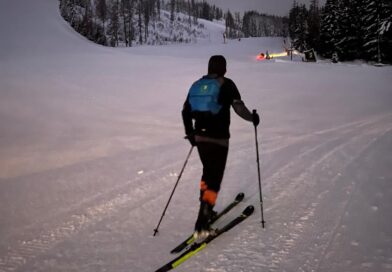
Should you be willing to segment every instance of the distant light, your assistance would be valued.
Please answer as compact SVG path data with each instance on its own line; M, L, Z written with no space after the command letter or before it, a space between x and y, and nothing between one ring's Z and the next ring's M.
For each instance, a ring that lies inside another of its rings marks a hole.
M261 54L257 55L256 59L259 60L264 60L265 58L265 54L263 53L259 53Z
M283 52L281 53L276 53L270 54L270 57L273 58L279 57L283 57L288 55L287 52Z
M288 52L286 50L285 52L277 53L268 54L267 52L267 54L261 53L258 55L257 55L256 59L261 61L262 60L267 60L275 58L283 57L288 56Z

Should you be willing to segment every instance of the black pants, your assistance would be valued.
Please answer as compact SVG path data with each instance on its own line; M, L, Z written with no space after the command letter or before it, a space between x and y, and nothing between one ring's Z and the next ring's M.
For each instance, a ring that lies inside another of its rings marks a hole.
M204 185L201 184L201 201L203 198L203 194L207 191L212 191L217 194L220 190L221 184L223 177L227 159L228 151L228 146L225 146L214 143L204 142L198 142L197 145L198 152L203 166L202 183L204 182ZM216 201L212 201L214 202L209 204L214 205Z

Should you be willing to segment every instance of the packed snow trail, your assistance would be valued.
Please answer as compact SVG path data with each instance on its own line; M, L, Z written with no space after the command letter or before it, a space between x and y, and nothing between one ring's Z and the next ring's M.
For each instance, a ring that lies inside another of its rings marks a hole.
M250 226L227 247L212 267L217 269L225 264L225 271L238 271L248 262L252 264L247 266L253 268L245 271L334 271L372 271L375 267L377 271L386 271L390 268L389 249L383 249L386 227L392 225L389 219L376 216L380 205L386 212L392 204L384 197L391 192L386 180L390 179L377 171L392 161L383 155L372 153L380 147L380 143L388 142L392 132L391 114L375 120L354 123L346 128L323 136L330 136L319 144L291 159L289 163L275 172L271 177L267 177L266 200L270 205L266 212L269 222L267 231L262 231L257 224ZM351 230L362 236L349 240L350 235L345 235L345 244L341 243L337 245L351 248L352 255L342 252L336 254L331 248L344 233ZM383 193L378 193L377 205L366 205L374 201L374 195L367 194L372 184L367 184L370 174L383 189ZM356 218L350 224L350 230L346 230L347 224L341 222L353 212ZM361 203L362 209L353 211L349 207L354 200ZM374 238L363 237L366 228L370 227L375 236L367 234ZM374 245L381 246L378 253L369 251ZM237 262L235 258L239 251L243 257L243 262ZM339 262L329 261L331 255L340 258ZM246 239L246 243L238 250L238 242ZM263 249L262 255L256 250L260 245ZM379 224L369 221L376 217ZM363 187L359 194L358 189L359 185ZM230 248L236 248L235 252L231 252ZM308 160L316 158L315 161Z
M360 63L344 64L291 62L286 59L258 62L255 58L261 51L282 52L282 38L244 39L223 44L219 38L212 37L200 44L129 48L106 48L93 44L74 32L60 16L57 1L41 0L32 1L5 0L0 2L0 35L6 37L0 46L0 271L153 271L172 258L170 250L192 230L198 207L198 189L201 167L197 154L192 155L156 238L151 236L190 146L184 139L180 111L190 84L206 72L209 56L222 53L228 60L228 76L235 81L247 106L262 113L259 135L266 230L261 229L253 126L232 114L231 143L226 172L216 208L220 209L240 191L248 195L233 214L251 204L257 208L255 214L244 223L210 244L207 249L176 270L189 272L272 271L392 271L392 229L390 217L392 206L391 180L392 114L391 67L374 67ZM208 24L211 33L220 33L221 25Z

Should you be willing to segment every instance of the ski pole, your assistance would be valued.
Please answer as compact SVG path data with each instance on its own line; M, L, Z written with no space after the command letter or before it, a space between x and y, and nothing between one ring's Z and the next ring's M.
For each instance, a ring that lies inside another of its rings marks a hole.
M187 156L183 166L180 172L174 187L172 191L168 201L165 207L158 224L156 228L154 230L154 235L155 237L158 232L159 227L162 221L168 207L171 200L173 196L177 186L181 178L183 172L186 166L191 154L193 150L194 146L192 146Z
M258 176L259 188L260 203L261 213L261 219L262 227L265 228L265 223L266 223L264 219L263 205L262 190L261 183L260 166L259 151L258 142L257 127L258 126L254 125L255 133L255 138L257 163ZM255 109L253 110L253 114L255 114L257 113Z

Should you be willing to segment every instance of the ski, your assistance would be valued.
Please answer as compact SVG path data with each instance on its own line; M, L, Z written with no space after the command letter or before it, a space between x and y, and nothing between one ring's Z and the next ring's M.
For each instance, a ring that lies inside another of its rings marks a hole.
M254 211L254 207L250 204L242 213L242 214L235 218L227 224L221 228L215 230L214 234L212 234L203 241L201 242L192 244L185 252L168 263L154 272L164 272L169 271L177 267L190 258L205 248L207 245L209 243L222 234L228 231L243 221L251 215Z
M226 214L242 201L244 198L244 193L240 192L242 193L238 193L234 200L230 203L220 212L214 217L211 223L212 224L222 217L222 216ZM171 251L172 254L179 253L195 241L195 240L192 233L186 240L185 240L175 248Z

